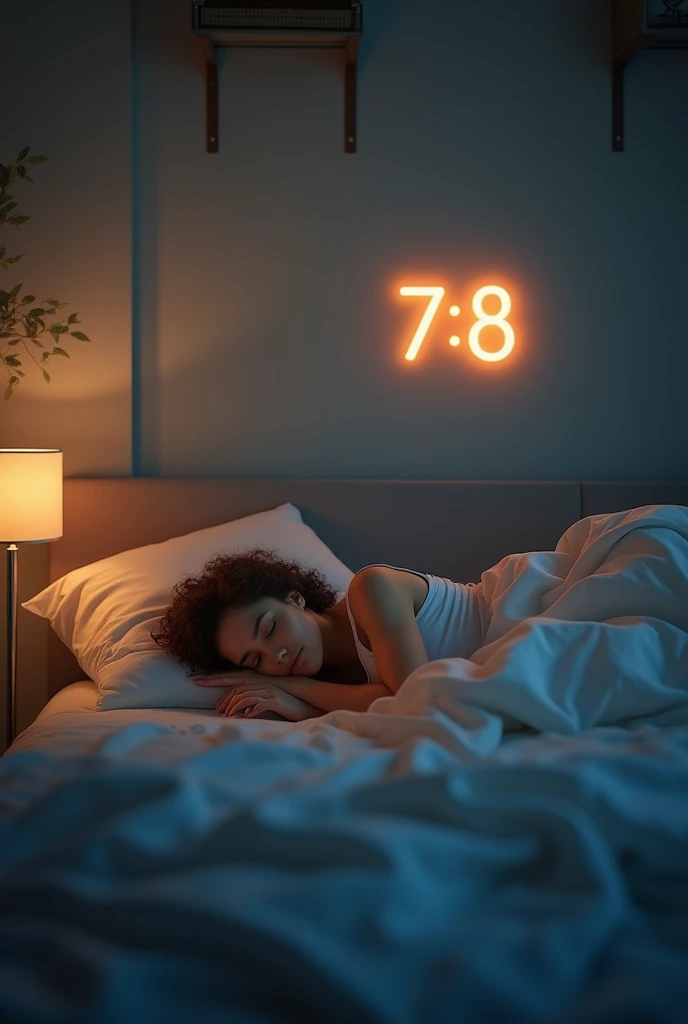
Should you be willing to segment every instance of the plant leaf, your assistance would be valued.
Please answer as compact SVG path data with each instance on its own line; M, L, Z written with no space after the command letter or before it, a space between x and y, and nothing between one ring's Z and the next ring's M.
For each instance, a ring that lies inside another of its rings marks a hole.
M26 163L38 164L46 161L47 157L39 155L31 155L33 156L28 156L25 160Z
M47 373L44 368L42 371L44 379L45 379L47 383L50 383L50 377L48 373Z
M70 335L82 341L90 342L91 340L87 335L80 331L72 331Z
M25 147L19 154L16 159L16 163L21 163L28 155L31 147Z
M52 354L58 354L68 358L70 358L69 353L67 352L63 349L59 347L54 347L52 351Z

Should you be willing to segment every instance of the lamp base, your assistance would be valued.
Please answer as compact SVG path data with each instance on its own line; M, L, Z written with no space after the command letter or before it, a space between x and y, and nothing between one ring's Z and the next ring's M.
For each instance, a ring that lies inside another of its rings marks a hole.
M7 663L6 686L6 750L10 746L16 734L16 702L17 656L18 567L18 546L12 543L7 546Z

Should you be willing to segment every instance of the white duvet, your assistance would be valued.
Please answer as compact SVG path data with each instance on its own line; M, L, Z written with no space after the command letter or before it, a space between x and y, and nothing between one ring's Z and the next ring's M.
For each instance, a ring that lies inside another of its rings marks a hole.
M660 506L582 520L565 533L555 551L509 556L481 577L491 616L486 645L471 658L432 662L410 675L395 697L379 699L365 715L341 711L304 723L226 720L207 713L168 712L163 720L146 720L145 712L93 712L94 730L76 729L76 711L63 714L64 744L39 720L0 762L0 1020L11 1022L296 1022L422 1024L505 1022L656 1024L688 1020L688 508Z

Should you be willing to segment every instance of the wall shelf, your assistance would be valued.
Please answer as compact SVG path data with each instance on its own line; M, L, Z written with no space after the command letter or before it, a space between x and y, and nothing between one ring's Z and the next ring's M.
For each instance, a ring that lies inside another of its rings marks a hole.
M217 48L224 47L342 48L345 56L344 119L344 151L350 154L357 152L357 89L359 44L362 34L362 0L279 0L278 4L269 0L211 0L211 2L194 2L192 30L198 39L206 63L206 148L208 153L217 153L219 149L219 116Z
M681 0L612 0L612 31L613 41L612 64L612 149L617 152L623 151L625 143L624 108L624 92L625 70L628 63L643 49L679 49L688 48L688 6L684 11Z

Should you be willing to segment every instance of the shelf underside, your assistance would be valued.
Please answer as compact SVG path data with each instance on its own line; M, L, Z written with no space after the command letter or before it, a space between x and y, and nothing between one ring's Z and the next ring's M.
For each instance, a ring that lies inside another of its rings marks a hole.
M345 50L344 127L344 148L346 153L353 154L357 148L357 77L358 55L361 32L282 30L278 31L222 30L194 29L194 32L205 56L206 68L206 148L208 153L218 153L219 113L217 51L220 47L272 48L276 47L302 49L338 48Z
M323 32L296 30L238 30L205 29L195 30L197 35L206 36L216 46L277 47L320 48L327 47L344 47L350 39L360 39L360 32Z

